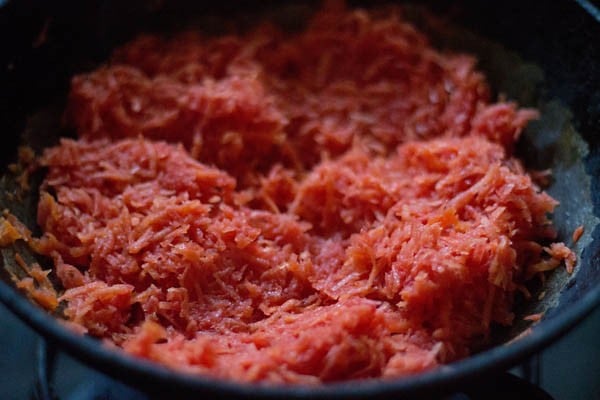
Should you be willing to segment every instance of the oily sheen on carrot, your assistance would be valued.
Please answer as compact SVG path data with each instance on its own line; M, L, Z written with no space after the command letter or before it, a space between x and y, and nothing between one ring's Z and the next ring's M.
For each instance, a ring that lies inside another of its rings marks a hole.
M193 31L170 36L142 35L115 51L108 64L73 79L65 118L80 139L66 139L44 153L39 162L48 169L39 202L38 221L44 235L32 241L37 251L54 259L54 272L66 290L59 296L69 320L95 336L112 342L130 353L179 369L228 379L277 383L316 383L368 377L396 377L421 372L466 356L485 343L494 324L511 325L514 294L529 278L566 260L572 269L575 257L564 245L552 242L556 235L547 217L558 203L538 188L511 152L520 132L537 113L508 102L492 103L488 86L472 55L441 53L430 46L426 37L403 19L401 10L350 10L332 2L317 13L302 32L290 34L266 24L244 34L212 38Z

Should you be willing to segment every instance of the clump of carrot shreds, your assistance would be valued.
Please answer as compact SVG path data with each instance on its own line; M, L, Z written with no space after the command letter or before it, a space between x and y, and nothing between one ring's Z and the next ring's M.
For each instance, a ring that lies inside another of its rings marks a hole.
M565 260L571 270L575 258L561 243L547 246L556 236L547 217L558 203L535 185L511 152L520 132L537 113L510 103L493 103L484 76L475 69L476 59L464 54L443 54L431 48L425 36L402 19L400 9L385 13L346 10L332 5L316 15L302 33L288 34L267 25L242 35L209 38L193 32L166 38L147 34L116 50L108 65L73 78L66 117L81 139L64 141L45 152L40 161L48 170L39 203L38 220L44 234L34 242L37 251L54 259L56 273L66 290L61 296L67 317L93 335L112 341L129 352L179 369L244 381L315 383L347 379L414 374L468 355L475 345L484 342L494 324L511 325L513 296L526 279Z

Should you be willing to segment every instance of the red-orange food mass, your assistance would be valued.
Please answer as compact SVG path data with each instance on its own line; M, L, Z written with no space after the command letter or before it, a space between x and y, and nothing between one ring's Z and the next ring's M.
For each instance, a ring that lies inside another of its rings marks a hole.
M514 294L532 276L572 257L564 245L550 245L556 235L547 216L558 203L538 188L511 151L522 130L537 113L508 102L493 103L487 82L472 56L434 50L424 35L402 19L402 12L349 10L331 3L315 15L302 32L289 33L267 24L240 35L210 37L194 31L167 36L143 35L116 50L107 65L73 78L65 120L80 139L64 141L44 153L39 162L48 168L39 203L38 222L44 234L34 242L37 251L54 259L54 272L66 290L60 296L66 318L92 335L113 342L128 352L185 371L241 381L316 383L368 377L396 377L421 372L466 356L486 343L493 325L511 325Z

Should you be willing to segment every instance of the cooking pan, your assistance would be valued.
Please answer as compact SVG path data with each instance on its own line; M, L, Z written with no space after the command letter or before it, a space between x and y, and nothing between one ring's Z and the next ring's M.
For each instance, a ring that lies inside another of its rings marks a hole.
M17 315L46 338L52 346L60 347L79 359L119 380L152 394L169 394L175 398L189 396L226 396L230 398L336 398L429 396L447 393L518 364L564 334L600 304L600 232L597 226L600 207L600 74L597 67L600 63L600 14L592 3L582 0L488 2L466 0L451 2L427 2L425 7L441 18L430 18L422 3L407 5L407 16L431 35L434 44L445 49L466 51L476 54L495 91L528 106L539 107L542 115L539 121L531 123L520 142L517 151L530 169L553 169L553 181L547 189L561 203L553 217L560 239L576 251L579 265L571 276L561 269L550 273L545 284L531 286L532 300L517 299L516 322L511 328L495 330L493 346L468 358L419 375L399 379L353 381L316 386L269 386L242 384L189 375L139 360L100 344L97 340L74 333L30 301L16 289L10 275L19 273L14 261L14 251L20 251L28 261L36 258L21 242L3 250L0 272L0 300ZM17 146L25 143L38 151L56 141L58 136L73 135L62 128L60 118L71 75L93 68L108 57L110 50L139 32L177 29L190 24L219 32L223 15L234 15L238 24L250 24L262 14L292 29L298 27L315 6L315 2L259 2L111 1L29 1L0 2L0 82L3 94L0 121L4 142L0 149L3 177L1 182L0 207L11 211L35 231L36 188L42 177L40 172L31 177L31 191L21 191L7 166L16 160ZM523 320L523 316L544 311L544 318L535 325ZM581 224L586 232L577 244L572 243L571 234Z

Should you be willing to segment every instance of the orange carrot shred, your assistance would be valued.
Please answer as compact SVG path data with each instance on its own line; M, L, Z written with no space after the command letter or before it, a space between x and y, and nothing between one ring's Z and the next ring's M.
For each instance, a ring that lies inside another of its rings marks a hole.
M116 50L108 64L72 79L65 119L80 138L64 139L37 160L48 170L38 205L37 221L44 235L31 240L34 250L54 260L54 272L63 285L64 314L73 325L132 354L184 371L243 381L310 384L359 378L407 376L468 356L495 325L510 325L514 319L511 309L516 291L530 297L524 281L564 263L571 272L576 261L572 252L556 240L547 218L558 203L536 185L511 152L520 133L539 112L504 101L493 103L490 89L473 56L436 51L422 33L402 19L402 10L390 13L350 10L328 3L301 32L287 33L266 24L242 35L211 37L188 31L168 37L144 34ZM20 282L24 289L46 288L42 269ZM9 225L1 226L8 241L14 237Z

